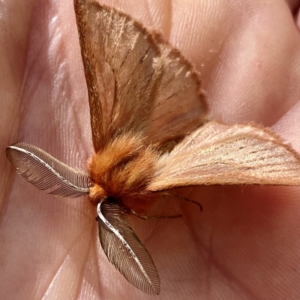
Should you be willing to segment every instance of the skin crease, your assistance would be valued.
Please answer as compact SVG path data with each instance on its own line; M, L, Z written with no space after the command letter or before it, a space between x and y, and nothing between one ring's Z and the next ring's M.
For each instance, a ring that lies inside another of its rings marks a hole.
M4 153L6 146L18 141L25 141L40 147L71 166L85 168L87 158L92 154L92 146L87 97L72 1L37 0L21 1L3 0L0 6L0 64L1 114L0 121L1 137L0 226L0 299L127 299L151 299L127 282L106 259L98 240L95 208L85 199L56 199L37 190L14 173ZM202 214L191 204L171 199L163 209L166 214L172 211L173 200L183 213L183 218L144 221L133 219L133 225L155 262L161 278L161 294L157 299L300 299L300 187L243 187L229 186L191 188L178 191L181 195L200 201L203 207ZM271 127L300 153L300 131L299 127L300 107L300 41L296 17L299 1L264 0L220 1L157 1L108 1L104 2L123 10L143 22L144 26L157 29L192 62L201 74L210 109L209 117L231 124L252 122Z

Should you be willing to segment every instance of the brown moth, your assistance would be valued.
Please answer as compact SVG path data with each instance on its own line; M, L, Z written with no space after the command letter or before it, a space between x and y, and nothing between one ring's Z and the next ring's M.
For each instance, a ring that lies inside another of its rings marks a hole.
M37 147L23 143L18 143L7 147L7 156L19 174L40 189L57 196L66 197L78 197L88 195L92 203L97 206L100 243L108 259L124 276L129 282L148 294L160 294L159 276L151 257L132 229L127 218L127 214L145 214L150 206L155 194L178 187L203 185L234 184L299 185L300 172L300 156L271 131L252 125L239 125L229 126L205 119L206 111L206 103L200 88L200 82L193 68L181 54L162 39L158 34L150 33L140 24L127 15L89 0L74 0L75 10L82 56L88 90L93 142L95 152L89 161L89 174L81 172L64 164Z

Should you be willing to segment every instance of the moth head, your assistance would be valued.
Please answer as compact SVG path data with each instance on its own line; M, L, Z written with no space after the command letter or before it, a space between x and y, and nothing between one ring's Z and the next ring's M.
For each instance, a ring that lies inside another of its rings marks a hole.
M89 196L91 201L94 205L96 205L102 200L100 199L104 199L108 196L107 195L105 191L102 186L96 183L94 183L90 188L89 192Z

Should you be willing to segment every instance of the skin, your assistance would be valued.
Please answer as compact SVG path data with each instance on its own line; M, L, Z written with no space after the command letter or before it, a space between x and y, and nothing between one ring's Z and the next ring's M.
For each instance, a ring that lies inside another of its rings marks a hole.
M0 77L1 101L0 124L1 134L0 229L0 299L111 299L151 299L127 282L107 260L100 247L97 235L96 211L87 198L71 199L59 199L42 193L16 175L5 156L5 147L17 141L25 141L41 148L73 167L85 168L87 158L92 154L92 148L87 95L81 60L72 1L37 0L19 1L3 0L0 7ZM177 193L201 202L204 210L201 214L193 204L175 200L164 203L164 212L170 213L174 202L182 212L183 218L144 221L133 219L133 226L151 254L160 274L162 290L160 299L299 299L300 295L300 199L300 187L233 186L186 188ZM119 8L141 21L146 26L157 30L192 62L201 75L209 106L209 117L229 124L254 122L271 128L300 153L300 85L300 43L297 16L299 1L266 0L220 1L170 1L148 0L137 3L133 1L104 1L109 5Z

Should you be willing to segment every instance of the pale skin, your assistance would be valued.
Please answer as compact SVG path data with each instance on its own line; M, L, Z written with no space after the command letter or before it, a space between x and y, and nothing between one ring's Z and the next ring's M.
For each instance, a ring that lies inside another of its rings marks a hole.
M82 67L72 1L18 1L4 0L0 7L1 119L1 153L0 160L2 173L0 204L0 299L111 299L151 299L126 281L107 260L100 247L97 235L96 211L87 198L69 199L54 198L38 190L16 175L5 156L5 147L20 140L36 145L73 167L85 168L87 159L92 153L87 94ZM151 254L160 274L161 292L160 299L300 299L300 239L300 187L229 186L184 189L179 194L201 202L204 211L200 213L195 205L180 201L183 218L174 219L134 220L138 235ZM300 152L299 124L300 112L300 42L296 14L300 1L269 0L217 1L150 1L104 1L109 5L119 8L141 21L146 27L157 30L192 62L201 75L209 107L209 117L229 124L254 122L272 129ZM172 212L173 201L167 202Z

